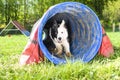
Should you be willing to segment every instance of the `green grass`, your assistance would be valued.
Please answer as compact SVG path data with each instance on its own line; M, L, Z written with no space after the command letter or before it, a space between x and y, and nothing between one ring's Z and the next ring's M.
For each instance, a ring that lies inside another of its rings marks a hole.
M62 65L58 65L56 66L50 62L46 61L36 65L37 64L21 66L19 64L19 58L26 44L27 40L28 39L24 37L26 36L18 35L12 35L11 37L5 36L4 37L0 37L0 80L120 80L120 32L114 32L116 33L110 32L107 33L114 47L115 53L109 58L104 57L97 55L93 60L88 63L84 63L78 62L72 63L68 62L67 64Z

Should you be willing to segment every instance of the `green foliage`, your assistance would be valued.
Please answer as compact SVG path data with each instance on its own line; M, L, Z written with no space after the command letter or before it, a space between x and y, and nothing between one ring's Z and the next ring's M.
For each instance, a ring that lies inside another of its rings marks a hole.
M118 1L112 1L114 2L109 1L107 4L106 6L105 4L105 7L103 11L104 20L107 22L113 23L114 22L118 23L119 21L120 23L120 16L119 18L120 14L120 5L119 7L120 3L120 0L116 0Z
M102 19L102 12L104 8L104 5L106 5L108 1L114 1L112 0L0 0L0 24L9 24L7 23L11 20L16 20L23 24L26 28L27 29L31 30L29 29L31 29L33 24L39 19L41 18L44 13L48 10L48 8L56 4L63 2L70 1L74 1L82 3L86 5L95 11L95 13L100 17L98 18Z
M11 35L11 37L8 37L8 35L3 37L0 37L0 80L37 80L119 80L120 78L120 41L120 37L119 32L115 33L111 32L107 32L107 34L109 37L114 47L115 53L109 58L107 58L97 55L92 61L88 63L84 63L78 62L72 63L68 62L67 64L59 65L55 65L50 62L47 61L36 64L21 66L19 64L19 58L26 43L24 40L25 38L26 40L25 36L21 35ZM17 45L20 44L23 43L18 49Z

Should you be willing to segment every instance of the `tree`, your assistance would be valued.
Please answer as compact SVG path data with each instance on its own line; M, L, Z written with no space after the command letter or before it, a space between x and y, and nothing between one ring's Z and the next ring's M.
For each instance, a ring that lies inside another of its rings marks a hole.
M36 20L37 21L40 17L41 18L44 13L48 10L48 8L56 4L63 2L69 1L69 0L0 0L0 24L6 23L6 24L11 20L16 20L20 22L25 25L28 29L32 25L30 24L34 24ZM98 16L101 20L103 17L103 15L102 14L105 6L103 5L105 5L109 2L107 1L115 1L113 0L70 0L72 1L74 1L82 3L86 5L92 9Z
M105 9L103 11L104 20L107 22L113 23L117 23L120 22L120 6L119 6L120 4L120 0L116 0L118 1L112 1L114 2L109 1L107 5L105 5Z

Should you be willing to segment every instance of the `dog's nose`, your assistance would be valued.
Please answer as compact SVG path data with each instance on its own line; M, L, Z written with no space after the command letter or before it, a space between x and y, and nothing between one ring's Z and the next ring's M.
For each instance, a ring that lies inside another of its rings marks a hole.
M61 40L61 37L57 38L60 40Z

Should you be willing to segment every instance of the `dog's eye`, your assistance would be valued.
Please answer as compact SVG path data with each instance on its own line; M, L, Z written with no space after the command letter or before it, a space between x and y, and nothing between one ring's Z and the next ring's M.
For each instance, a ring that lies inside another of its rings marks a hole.
M62 32L61 32L62 34L64 33Z

